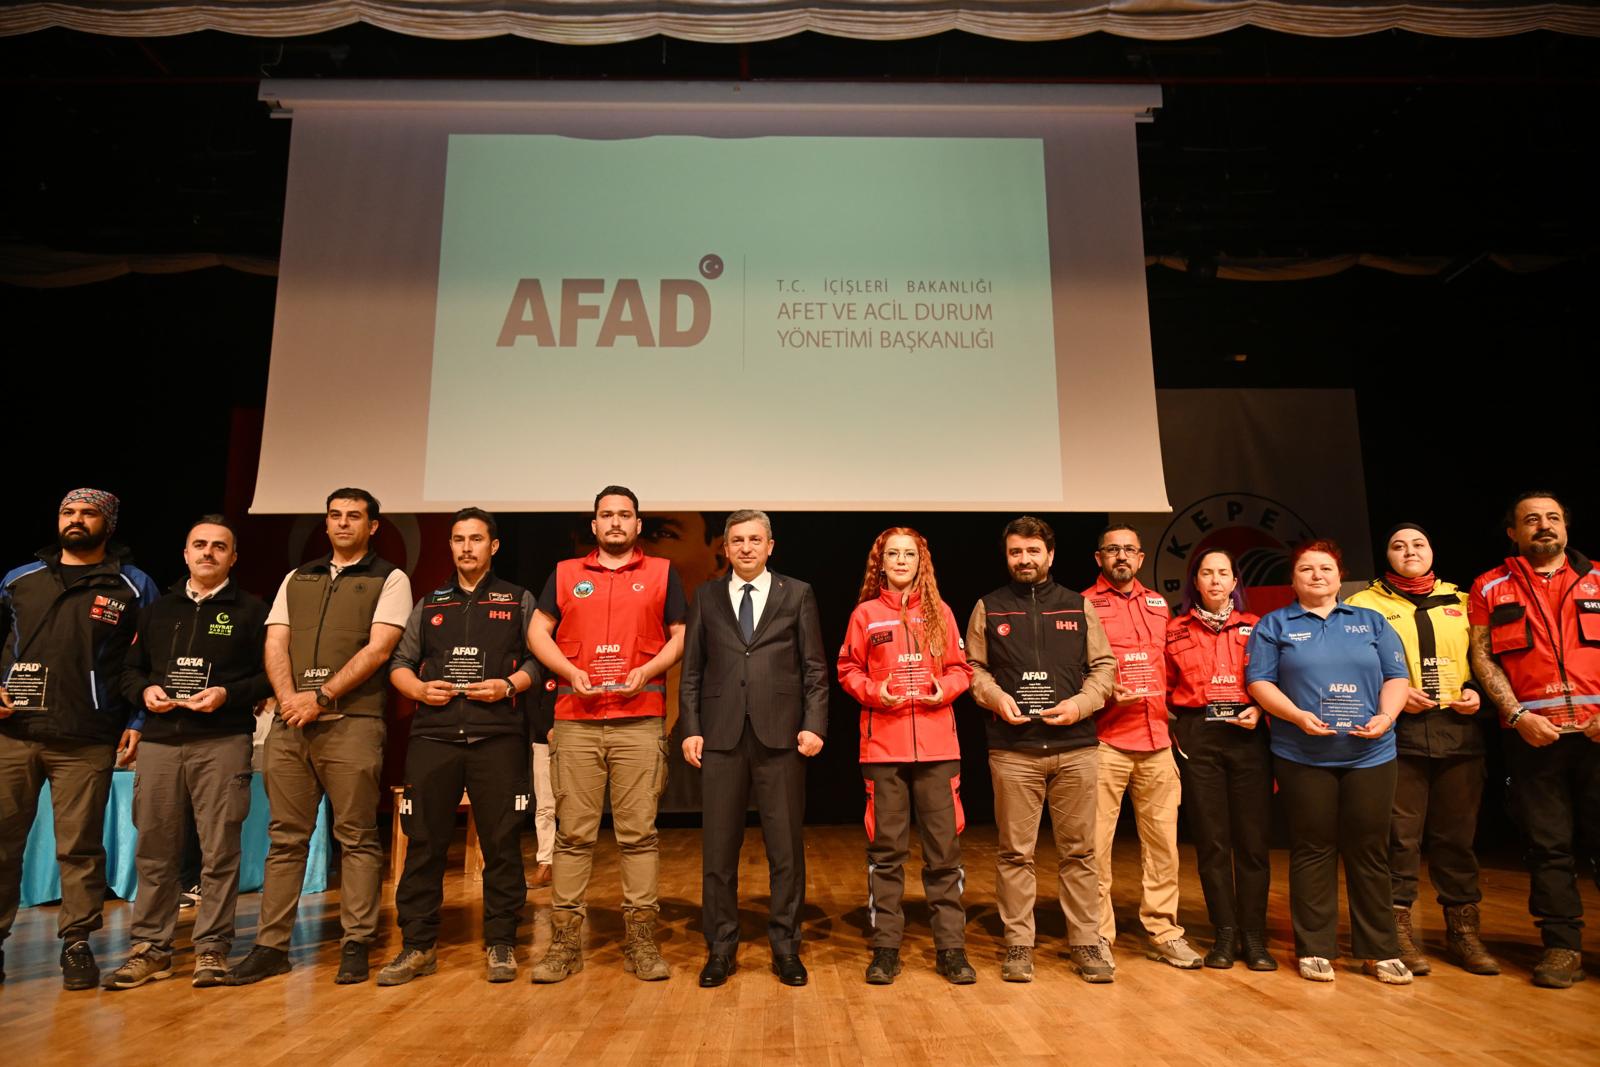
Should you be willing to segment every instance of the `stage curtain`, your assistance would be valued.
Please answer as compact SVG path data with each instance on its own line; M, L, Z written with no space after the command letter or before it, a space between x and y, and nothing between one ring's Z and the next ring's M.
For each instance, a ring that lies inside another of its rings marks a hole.
M1394 29L1445 37L1496 37L1539 30L1600 36L1600 12L1591 0L1540 3L1529 0L1326 0L1316 3L1299 0L964 0L845 0L821 4L804 0L508 0L496 4L471 0L213 0L206 2L131 0L24 1L0 3L0 34L14 35L55 27L113 36L152 37L215 30L250 36L283 37L323 32L360 21L408 35L441 39L469 39L509 34L565 44L616 43L658 34L704 42L747 42L774 39L805 31L866 40L908 39L955 30L1007 40L1051 40L1102 32L1143 39L1189 39L1249 26L1290 34L1324 37L1352 36Z

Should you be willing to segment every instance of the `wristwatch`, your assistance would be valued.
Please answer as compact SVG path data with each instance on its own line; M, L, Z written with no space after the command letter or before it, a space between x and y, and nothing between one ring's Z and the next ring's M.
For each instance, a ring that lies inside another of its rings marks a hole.
M1507 727L1514 728L1519 720L1526 714L1526 709L1519 705L1514 712L1505 719Z
M509 676L504 679L508 689L504 699L511 700L516 696L517 690L514 683Z
M328 709L334 706L336 699L329 695L323 688L319 687L317 691L316 702L319 708Z

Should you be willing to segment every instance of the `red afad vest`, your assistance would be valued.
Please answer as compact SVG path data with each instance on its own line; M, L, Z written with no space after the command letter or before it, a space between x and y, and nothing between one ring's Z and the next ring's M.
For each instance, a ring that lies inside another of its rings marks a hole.
M610 681L620 685L630 671L647 663L661 651L668 639L664 618L670 566L666 559L646 556L636 550L632 561L614 570L600 565L597 551L586 557L560 562L555 571L560 620L553 636L562 655L588 674L593 687ZM598 720L665 715L665 676L650 679L642 691L630 697L608 694L582 699L565 683L557 685L556 720Z
M1489 626L1490 650L1507 676L1517 698L1525 708L1553 719L1559 725L1581 725L1600 712L1600 571L1579 553L1567 552L1567 565L1576 576L1553 612L1538 577L1521 557L1508 558L1500 567L1480 577L1473 585L1470 607L1472 624Z
M1172 622L1167 631L1165 653L1168 666L1168 704L1173 707L1204 708L1213 698L1213 693L1231 695L1230 690L1244 691L1244 675L1248 663L1247 644L1258 617L1250 613L1235 611L1220 631L1214 631L1191 613L1186 613Z

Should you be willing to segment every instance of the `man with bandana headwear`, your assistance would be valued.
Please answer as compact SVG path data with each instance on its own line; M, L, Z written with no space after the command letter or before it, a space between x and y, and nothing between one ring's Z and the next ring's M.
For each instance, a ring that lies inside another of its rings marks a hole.
M0 823L0 945L9 934L19 905L23 853L45 780L50 783L62 896L58 916L63 984L68 990L93 989L100 976L87 937L100 926L106 885L103 828L113 765L131 759L138 745L144 712L127 704L116 687L140 610L159 598L159 590L146 574L126 561L126 550L108 540L117 526L119 499L107 491L84 488L67 493L58 510L57 544L0 579Z

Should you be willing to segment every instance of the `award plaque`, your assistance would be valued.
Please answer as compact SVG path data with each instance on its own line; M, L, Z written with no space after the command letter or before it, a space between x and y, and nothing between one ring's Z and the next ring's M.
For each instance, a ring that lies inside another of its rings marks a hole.
M208 687L213 665L202 657L177 657L169 668L162 688L173 701L188 701Z
M297 691L306 691L317 690L333 676L333 669L326 667L306 667L297 672L295 682Z
M890 692L914 701L931 693L934 685L930 670L921 662L921 653L915 653L916 659L911 661L899 663L890 673Z
M1157 666L1161 653L1124 652L1119 663L1119 683L1132 691L1136 697L1145 698L1160 696L1164 693L1164 687L1158 673Z
M1593 706L1580 707L1568 701L1561 706L1549 709L1545 713L1550 722L1563 734L1582 732L1593 714Z
M1361 695L1359 684L1334 682L1328 685L1323 694L1318 717L1329 727L1339 733L1350 733L1365 726L1372 717L1371 712Z
M1421 689L1442 706L1451 704L1460 698L1463 679L1459 665L1448 656L1423 657L1421 664Z
M598 645L596 653L587 665L586 670L593 688L607 692L617 692L626 688L626 678L628 671L629 656L623 654L623 646L619 644Z
M451 684L460 690L485 679L485 659L479 649L471 647L456 647L446 659L442 671L441 679Z
M1207 702L1204 721L1231 721L1238 718L1250 704L1244 689L1236 675L1215 675L1206 688Z
M48 689L49 667L39 662L18 662L13 665L4 684L16 712L48 710Z
M1022 673L1020 683L1013 695L1020 710L1029 717L1037 718L1047 713L1059 702L1050 672L1046 671L1031 671Z

